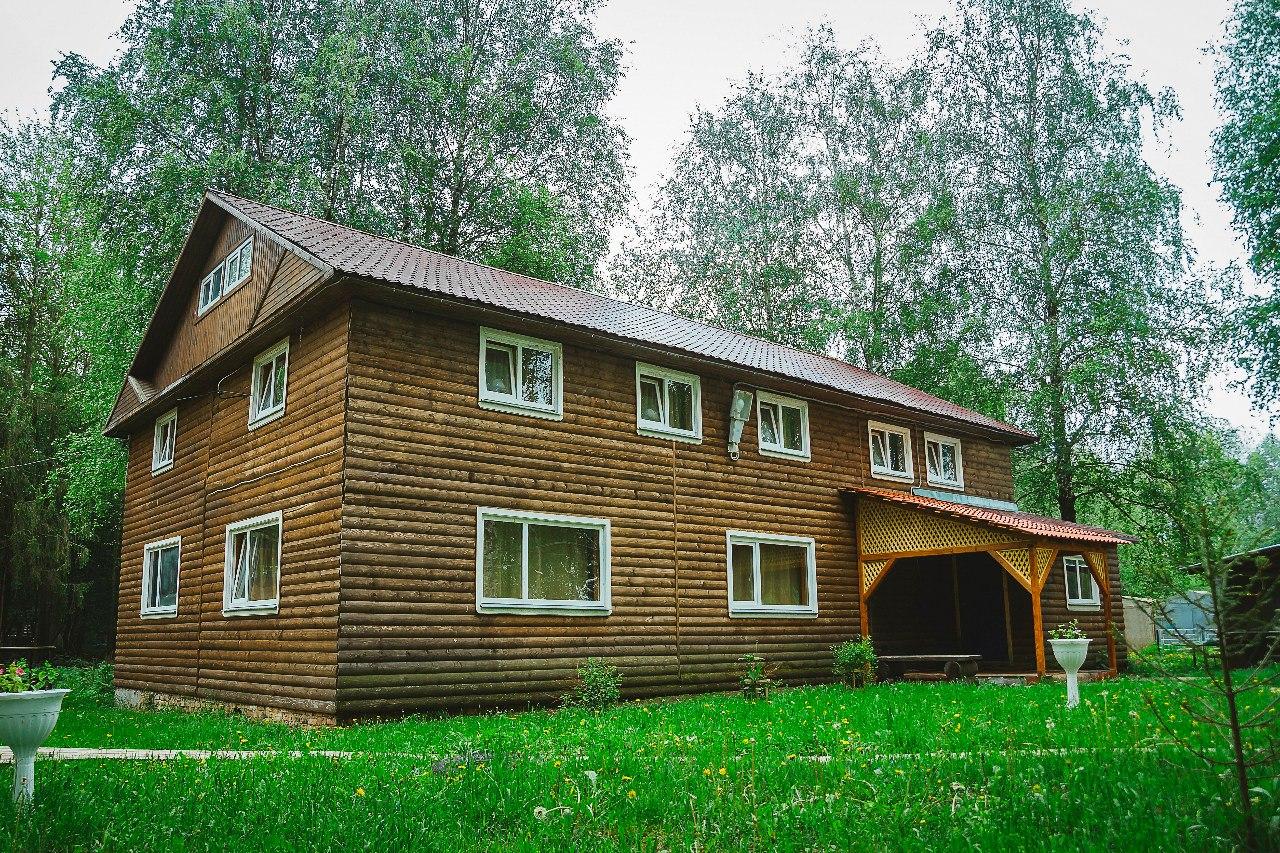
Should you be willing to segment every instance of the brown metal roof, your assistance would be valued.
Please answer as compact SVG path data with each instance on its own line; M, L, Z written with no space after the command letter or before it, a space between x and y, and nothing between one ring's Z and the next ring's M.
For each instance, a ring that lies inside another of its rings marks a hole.
M818 385L864 398L962 422L983 429L1001 433L1018 444L1036 440L1032 433L834 358L798 350L599 294L504 271L221 192L210 191L209 196L236 213L264 227L340 272L462 299L598 331L619 338L667 348Z
M1123 544L1139 541L1128 535L1109 530L1023 512L988 508L930 498L899 490L866 486L845 488L843 491L859 496L866 496L972 523L998 528L1033 537L1101 544Z

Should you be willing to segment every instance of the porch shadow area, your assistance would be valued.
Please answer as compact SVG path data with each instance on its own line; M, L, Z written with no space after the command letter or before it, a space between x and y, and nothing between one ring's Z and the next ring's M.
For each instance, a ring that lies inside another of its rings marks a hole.
M869 631L879 655L961 654L982 656L978 664L979 673L1036 672L1031 595L986 553L971 553L899 559L866 601Z

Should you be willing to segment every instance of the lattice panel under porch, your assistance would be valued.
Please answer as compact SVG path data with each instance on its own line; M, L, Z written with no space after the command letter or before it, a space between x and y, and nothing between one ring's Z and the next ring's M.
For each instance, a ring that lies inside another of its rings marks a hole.
M883 572L890 560L873 560L862 562L862 590L864 594L873 586L876 580Z
M1002 550L996 552L1007 562L1009 567L1022 578L1027 585L1032 583L1031 568L1031 556L1029 548L1015 548Z
M1058 553L1057 549L1041 547L1036 550L1036 555L1037 567L1035 581L1037 587L1043 586L1044 582L1057 559Z
M963 523L928 513L890 505L873 499L862 498L857 502L862 554L886 554L960 548L1006 543L1018 537L1014 534Z

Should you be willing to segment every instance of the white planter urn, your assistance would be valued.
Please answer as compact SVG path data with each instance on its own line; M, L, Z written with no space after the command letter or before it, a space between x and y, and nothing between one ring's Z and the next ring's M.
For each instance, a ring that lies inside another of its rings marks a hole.
M59 715L63 699L70 691L65 689L56 689L13 693L0 693L0 742L11 747L14 757L13 797L15 802L31 801L34 791L34 761L38 748L49 735Z
M1066 674L1067 688L1067 708L1074 708L1079 704L1078 673L1086 660L1090 638L1082 639L1051 639L1050 641L1055 658Z

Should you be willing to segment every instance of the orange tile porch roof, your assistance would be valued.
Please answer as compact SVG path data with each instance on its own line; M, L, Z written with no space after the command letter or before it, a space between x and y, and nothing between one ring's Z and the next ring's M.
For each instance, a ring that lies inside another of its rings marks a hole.
M1030 537L1100 544L1120 544L1135 543L1136 539L1128 535L1105 529L1024 512L983 507L936 499L894 489L862 486L845 488L844 492L860 497L869 497L893 503L920 511L929 512L961 521L1002 529Z

